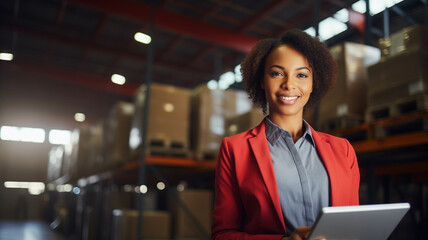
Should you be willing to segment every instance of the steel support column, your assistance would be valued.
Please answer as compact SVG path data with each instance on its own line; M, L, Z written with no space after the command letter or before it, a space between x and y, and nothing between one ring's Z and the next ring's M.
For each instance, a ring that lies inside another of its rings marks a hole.
M146 74L146 89L143 114L142 131L141 137L142 139L142 145L140 154L141 162L139 171L138 182L138 186L146 185L146 153L147 141L148 121L151 87L153 71L154 47L154 43L153 43L155 39L154 35L155 15L155 7L156 6L152 5L150 11L150 17L148 34L151 36L152 40L150 44L148 44L147 60L146 67L147 67ZM139 192L137 199L138 212L137 231L137 238L138 240L142 239L142 234L143 228L142 224L143 220L143 200L144 194Z
M384 32L383 37L385 38L389 37L390 33L389 20L389 8L385 8L384 12L383 13L383 27Z
M313 15L314 17L313 22L315 31L315 35L318 36L319 36L319 28L321 4L321 0L315 0L313 1L314 5L314 10L313 8L314 13Z
M372 25L372 21L370 13L370 0L365 0L366 5L365 20L365 24L364 39L364 43L367 45L371 45L371 39Z

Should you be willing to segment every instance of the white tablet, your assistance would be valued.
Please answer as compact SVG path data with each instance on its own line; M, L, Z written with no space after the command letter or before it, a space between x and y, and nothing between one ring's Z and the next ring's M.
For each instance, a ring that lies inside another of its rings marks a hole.
M379 204L341 207L326 207L322 209L307 239L312 240L320 239L335 240L386 240L410 208L410 203L394 203L392 204Z

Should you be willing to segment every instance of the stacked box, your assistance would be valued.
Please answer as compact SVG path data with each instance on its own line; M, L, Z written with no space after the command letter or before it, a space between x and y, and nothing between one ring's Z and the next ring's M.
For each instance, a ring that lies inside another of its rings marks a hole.
M366 122L372 122L385 118L394 117L407 114L414 112L428 110L428 53L417 49L413 49L387 59L369 68L370 83L368 87L368 107L366 115Z
M105 160L107 166L115 166L118 164L125 162L129 159L129 149L128 142L130 134L131 124L134 113L134 106L132 103L122 102L117 102L112 108L107 119L106 120L105 131L103 135L105 143Z
M64 160L62 168L63 170L63 175L67 175L73 178L77 178L84 177L88 175L89 152L90 148L89 141L90 138L89 127L83 125L82 127L74 129L71 135L71 141L70 145L66 145L64 151Z
M47 182L51 182L61 177L61 171L64 155L64 147L63 145L60 145L52 147L49 153L49 158L47 172Z
M147 127L147 149L146 154L152 154L186 156L189 152L189 136L190 102L190 92L188 89L162 84L153 83L150 90L149 109ZM143 129L142 129L144 117L144 109L146 94L146 85L142 85L137 91L135 98L135 115L132 122L132 128L129 140L129 145L133 159L139 156L141 149Z
M262 110L254 108L247 112L227 119L226 122L225 128L226 136L231 136L245 131L255 127L256 126L264 119L264 115Z
M379 39L379 46L381 50L382 60L385 60L391 57L393 57L407 51L418 50L423 51L427 51L426 43L428 42L428 27L421 25L413 25L415 26L408 27L394 33L388 38L383 38Z
M164 211L143 211L142 214L143 221L142 222L142 237L145 239L170 239L171 233L171 217L169 213ZM137 233L138 211L134 210L125 210L116 209L113 210L112 227L112 240L137 240Z
M182 191L171 192L168 198L169 207L173 218L173 234L175 239L186 239L190 238L205 239L210 236L212 220L213 196L213 192L210 190L187 189ZM198 222L196 223L192 219Z
M398 55L391 57L368 68L369 77L370 81L368 83L368 103L369 107L390 103L398 99L428 92L428 54L415 49L404 52Z
M202 85L193 90L192 95L192 124L191 135L192 149L197 159L210 159L214 158L218 151L222 139L225 135L225 120L232 117L246 112L250 110L252 105L247 96L246 92L237 90L229 90L209 89L206 85Z
M99 121L99 122L90 128L90 137L89 141L90 149L89 155L90 163L89 165L90 173L93 174L101 172L105 169L105 147L103 134L105 129L105 126L104 121Z
M380 50L373 47L355 43L345 42L331 48L330 51L337 64L337 82L333 89L321 102L319 108L319 123L321 130L325 131L332 130L329 126L338 119L342 118L349 119L350 126L363 121L366 108L367 89L366 85L368 80L367 71L368 66L377 62L380 60ZM351 127L345 124L341 126L334 126L334 128L338 128Z

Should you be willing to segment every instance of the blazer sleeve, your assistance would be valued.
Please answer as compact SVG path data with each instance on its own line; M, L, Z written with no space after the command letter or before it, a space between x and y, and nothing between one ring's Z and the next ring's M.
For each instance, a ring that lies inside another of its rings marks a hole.
M359 193L360 175L358 163L354 149L347 139L346 141L347 145L347 156L349 160L350 164L351 178L351 194L350 205L359 205Z
M234 161L236 160L231 153L231 148L228 144L226 137L222 142L219 153L218 161L216 169L215 186L215 197L213 215L213 221L211 239L249 239L258 240L281 239L284 235L254 234L250 234L243 232L243 226L245 219L245 213L240 193L239 185L237 181Z

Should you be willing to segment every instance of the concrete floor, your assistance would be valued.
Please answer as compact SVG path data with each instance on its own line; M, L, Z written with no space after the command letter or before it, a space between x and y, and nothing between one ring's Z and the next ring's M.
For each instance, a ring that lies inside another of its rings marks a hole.
M0 240L67 240L63 237L62 237L49 228L47 223L39 221L0 221Z

